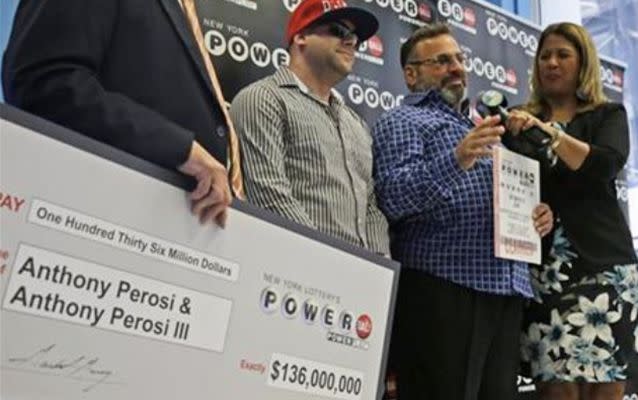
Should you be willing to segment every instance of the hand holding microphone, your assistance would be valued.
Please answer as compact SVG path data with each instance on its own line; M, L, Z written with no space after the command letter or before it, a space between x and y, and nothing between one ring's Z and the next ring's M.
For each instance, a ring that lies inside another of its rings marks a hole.
M496 116L488 116L473 129L469 131L467 135L460 141L455 149L455 156L459 165L463 170L467 170L473 167L477 160L481 157L488 157L492 155L491 146L500 143L501 137L505 131L500 118L497 114Z
M538 148L544 148L550 145L553 139L550 133L548 133L545 124L529 113L519 110L507 111L507 101L503 95L494 89L479 93L478 99L476 107L478 113L483 117L490 115L499 115L509 133L515 136L521 134L523 138Z
M509 149L516 152L541 161L549 161L552 165L555 161L555 157L551 150L556 147L560 140L560 133L555 135L555 130L547 124L542 122L527 112L520 110L507 111L507 100L500 92L493 90L479 93L476 105L476 110L483 117L491 115L499 115L507 130L503 136L502 141L503 145Z

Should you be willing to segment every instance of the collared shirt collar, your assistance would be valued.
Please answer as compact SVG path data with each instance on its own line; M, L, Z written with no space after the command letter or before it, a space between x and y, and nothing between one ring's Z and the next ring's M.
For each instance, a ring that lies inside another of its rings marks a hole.
M281 66L273 76L276 83L281 87L296 87L303 93L325 104L325 102L321 100L309 90L309 89L299 78L295 73L285 66ZM343 96L332 87L329 102L331 105L334 101L339 104L343 104Z
M404 104L412 106L417 106L421 105L427 100L442 99L441 95L439 90L434 89L430 89L422 92L412 92L406 95L403 101Z
M424 102L429 101L433 101L442 102L447 105L450 109L455 110L443 97L438 89L430 89L423 92L412 92L406 95L403 101L404 104L412 106L421 106ZM470 114L470 100L466 98L461 101L460 108L460 114L464 116L469 118Z

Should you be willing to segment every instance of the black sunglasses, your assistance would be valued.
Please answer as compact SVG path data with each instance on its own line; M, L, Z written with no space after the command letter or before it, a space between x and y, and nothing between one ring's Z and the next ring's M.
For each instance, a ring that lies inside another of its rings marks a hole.
M312 32L322 27L326 27L326 33L343 41L349 41L354 40L356 46L360 43L359 38L356 33L355 29L352 29L342 23L338 22L332 22L325 24L320 24L316 26L311 28Z

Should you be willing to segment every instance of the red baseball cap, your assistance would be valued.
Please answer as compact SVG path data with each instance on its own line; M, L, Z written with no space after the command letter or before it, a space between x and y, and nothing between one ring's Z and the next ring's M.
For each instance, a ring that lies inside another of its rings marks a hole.
M295 34L296 34L314 23L325 23L343 20L347 20L353 23L355 27L355 33L360 41L364 41L373 35L379 27L379 23L376 17L371 13L366 10L355 7L349 7L344 0L303 0L294 11L289 19L286 34L286 43L290 44Z

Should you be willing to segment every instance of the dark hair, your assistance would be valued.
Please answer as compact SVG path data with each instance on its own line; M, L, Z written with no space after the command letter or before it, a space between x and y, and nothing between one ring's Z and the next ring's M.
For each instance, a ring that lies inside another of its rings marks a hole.
M413 49L420 41L446 34L451 35L451 31L448 25L436 22L438 23L428 24L414 31L410 37L402 45L400 51L400 57L401 67L405 68L409 57Z

